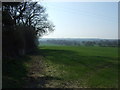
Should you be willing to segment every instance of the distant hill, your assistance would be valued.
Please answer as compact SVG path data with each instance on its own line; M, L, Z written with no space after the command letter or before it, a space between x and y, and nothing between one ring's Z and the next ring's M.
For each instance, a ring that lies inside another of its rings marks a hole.
M100 40L102 39L92 38L40 38L39 41L54 40L67 40L72 41L70 40L81 41L91 41Z
M43 38L39 39L40 46L41 45L62 45L77 46L82 46L80 45L89 46L118 46L118 40L116 39L106 39L92 38Z

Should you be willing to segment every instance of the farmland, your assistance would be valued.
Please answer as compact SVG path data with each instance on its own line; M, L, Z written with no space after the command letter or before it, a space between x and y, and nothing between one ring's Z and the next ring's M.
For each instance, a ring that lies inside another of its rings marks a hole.
M20 59L16 60L9 60L9 62L5 60L3 62L3 71L4 69L3 76L3 87L12 87L17 86L15 87L20 87L45 88L94 88L114 88L118 87L118 48L116 47L95 47L77 46L40 46L38 50L34 55L29 55L25 56ZM22 81L24 80L25 82Z
M48 72L47 75L51 75L52 76L61 78L61 80L60 80L53 81L53 85L55 81L58 85L60 81L64 81L62 82L66 83L66 87L70 87L68 86L75 87L113 87L117 87L117 83L118 69L117 70L118 59L117 48L105 47L88 47L62 46L43 46L41 49L42 54L45 56L45 62L46 62L48 67L46 68ZM52 84L52 81L51 82Z

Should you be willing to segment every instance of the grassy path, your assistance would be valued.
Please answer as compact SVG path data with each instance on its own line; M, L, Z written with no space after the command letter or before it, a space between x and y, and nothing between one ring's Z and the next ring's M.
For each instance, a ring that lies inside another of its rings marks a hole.
M79 86L72 86L74 85L73 82L69 81L66 81L62 79L61 78L56 76L56 72L58 74L60 73L61 74L58 70L57 72L57 67L53 67L55 66L48 64L50 63L46 63L44 60L46 59L44 57L38 54L39 55L32 55L30 56L31 60L28 62L24 64L26 65L28 69L27 72L28 70L27 76L24 80L26 81L26 85L25 83L24 88L56 88L54 87L59 88L66 88L81 87Z
M43 61L43 57L38 55L34 55L36 56L32 55L30 56L31 60L29 62L25 63L28 69L28 71L27 69L28 73L27 76L25 80L26 80L26 84L25 84L24 88L40 88L45 87L46 80L45 82L46 78L44 76L44 66L42 65L44 65Z

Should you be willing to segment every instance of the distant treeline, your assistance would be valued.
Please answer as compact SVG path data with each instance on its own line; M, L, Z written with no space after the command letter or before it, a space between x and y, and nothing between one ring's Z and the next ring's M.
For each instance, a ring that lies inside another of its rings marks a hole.
M110 39L106 40L102 39L104 40L96 40L90 41L84 40L86 41L76 40L57 40L51 39L53 40L40 41L40 45L63 45L76 46L97 46L108 47L106 46L115 47L120 46L120 43L117 42L120 42L120 40L108 40Z

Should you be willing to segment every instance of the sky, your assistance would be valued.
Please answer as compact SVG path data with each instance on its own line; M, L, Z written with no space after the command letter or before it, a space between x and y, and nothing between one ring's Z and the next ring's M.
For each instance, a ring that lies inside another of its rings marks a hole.
M55 31L51 33L48 35L43 36L43 38L93 38L110 39L117 39L118 37L118 3L116 2L42 2L42 4L46 9L46 13L48 13L48 19L53 22L53 23L55 26Z

